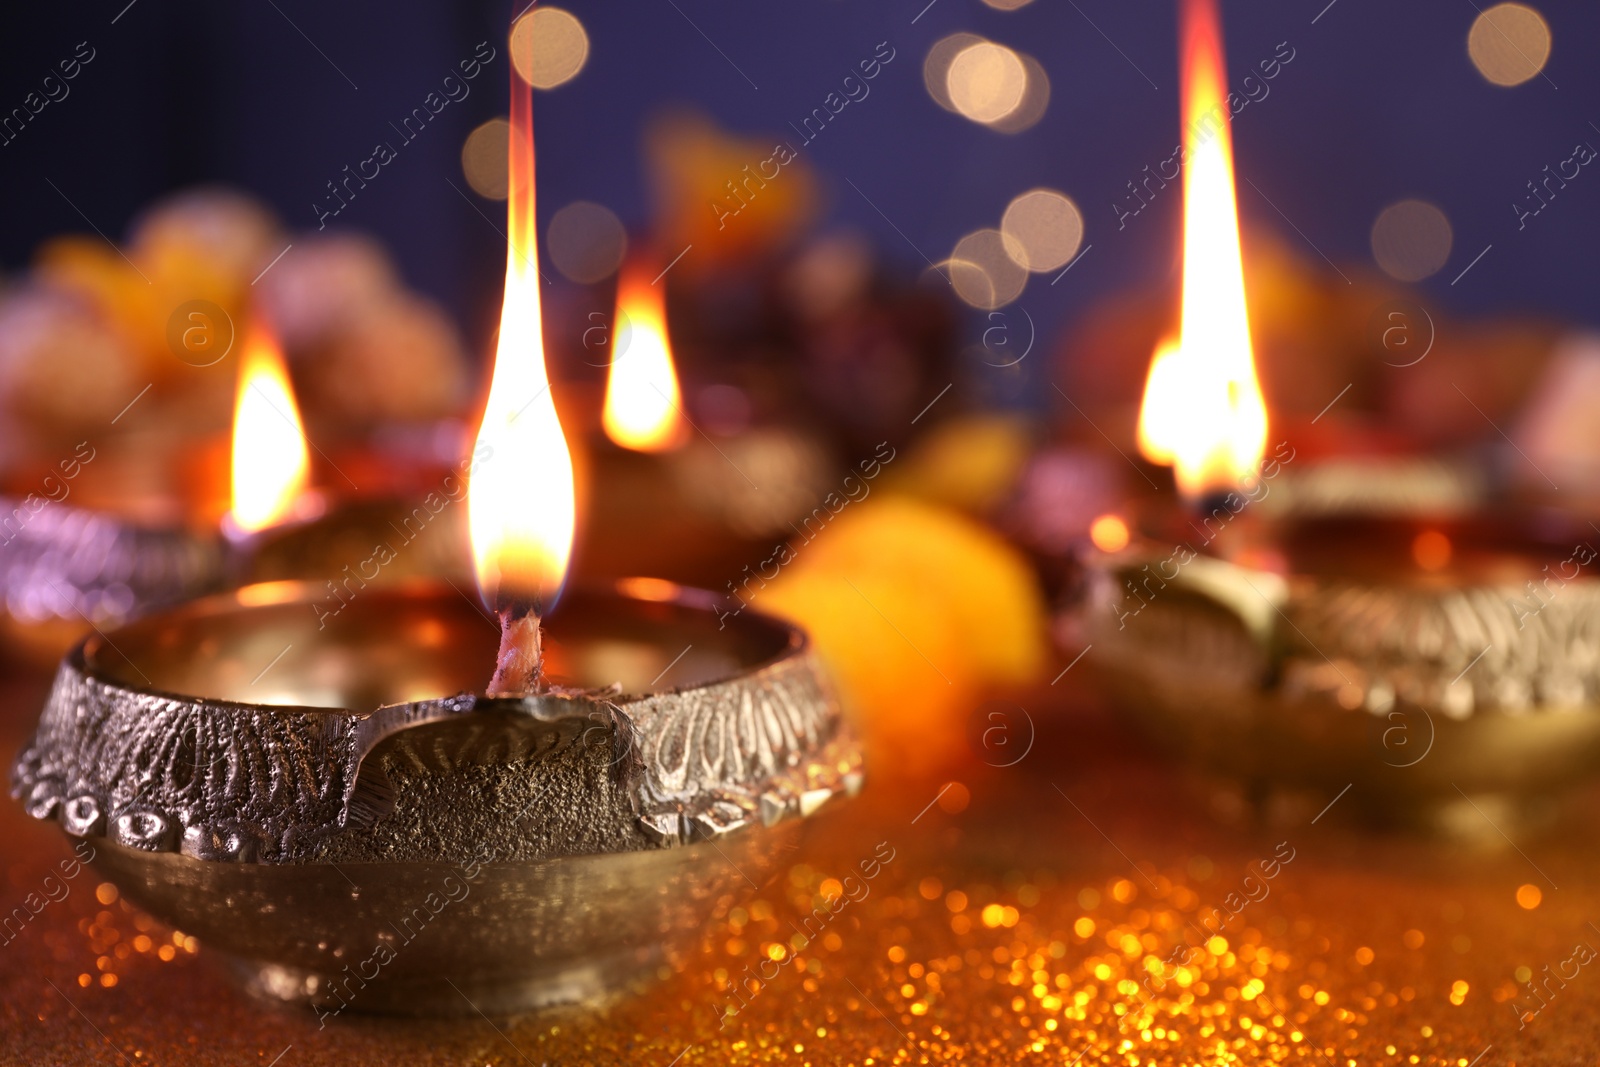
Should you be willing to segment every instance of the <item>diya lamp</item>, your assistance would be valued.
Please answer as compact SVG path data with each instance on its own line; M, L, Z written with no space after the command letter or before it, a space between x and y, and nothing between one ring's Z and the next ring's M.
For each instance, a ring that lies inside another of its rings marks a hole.
M472 466L469 505L474 563L498 622L452 587L417 583L364 590L331 622L314 611L322 590L307 582L262 583L186 604L85 640L64 659L35 737L16 762L13 789L36 817L58 820L69 835L95 839L95 865L133 902L233 959L254 991L336 1015L346 1010L427 1013L504 1012L604 995L659 964L715 910L751 893L808 814L860 785L860 752L800 630L750 611L723 628L714 598L655 579L567 591L556 611L578 513L568 448L547 387L535 255L530 86L513 72L509 254L498 349Z
M5 595L0 619L11 648L43 663L53 663L90 628L114 627L140 614L250 580L339 575L340 567L366 559L377 541L403 534L423 494L333 492L312 486L312 465L300 415L279 348L264 321L253 322L240 346L228 493L217 494L218 472L199 462L192 470L162 451L171 441L144 442L137 433L106 441L85 441L40 480L36 491L0 503L0 589ZM464 517L449 516L433 525L449 532L431 538L385 576L442 572L441 559L454 561L465 542ZM194 448L193 432L185 437L193 454L209 461L210 451Z
M1094 664L1127 711L1221 787L1213 796L1225 807L1253 801L1265 813L1314 813L1348 790L1345 806L1375 819L1487 839L1547 815L1550 798L1600 767L1600 657L1592 652L1600 623L1600 583L1592 566L1600 539L1570 519L1478 513L1380 518L1368 515L1268 518L1260 504L1296 458L1291 442L1275 442L1254 370L1239 247L1229 127L1204 122L1227 107L1220 27L1212 0L1192 0L1184 5L1182 36L1186 133L1181 331L1152 361L1138 429L1141 450L1150 461L1172 465L1182 504L1141 501L1094 532L1085 634Z
M781 426L727 426L720 421L696 422L688 413L668 321L665 281L657 258L635 254L620 272L600 419L576 436L582 441L585 465L592 468L592 519L582 549L586 565L601 573L630 573L641 569L714 585L726 581L727 562L790 532L789 522L806 513L827 491L828 458L821 447L799 431ZM646 541L634 535L642 525L657 533ZM737 394L733 386L720 386L722 392Z
M471 578L466 564L465 463L455 468L411 459L382 463L375 454L362 466L359 485L337 464L319 452L313 457L280 346L266 323L257 320L246 336L240 362L232 433L229 507L219 522L228 553L230 584L283 580L321 581L326 611L336 612L349 598L372 585L422 577Z

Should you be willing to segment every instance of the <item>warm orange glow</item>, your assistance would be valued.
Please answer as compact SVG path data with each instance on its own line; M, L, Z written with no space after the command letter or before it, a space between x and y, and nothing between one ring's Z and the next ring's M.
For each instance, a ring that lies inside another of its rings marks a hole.
M531 118L531 89L518 73L512 72L509 151L508 250L504 298L489 393L477 437L469 491L469 523L478 583L486 601L498 607L520 602L541 614L554 603L566 575L575 528L575 497L572 461L550 391L543 344L540 281L535 234L535 178Z
M640 576L621 579L616 583L618 591L635 598L664 603L672 602L682 594L682 587L672 582L661 579Z
M612 339L613 358L609 368L603 410L603 426L608 437L618 445L638 451L657 452L677 447L686 440L678 380L668 338L662 285L651 283L639 262L625 269L619 283L615 331Z
M1434 572L1441 570L1449 564L1453 554L1452 542L1446 535L1436 530L1424 530L1415 537L1412 544L1412 553L1414 561L1424 570Z
M1116 515L1107 513L1097 517L1092 523L1089 529L1089 535L1092 542L1097 548L1106 553L1116 553L1127 547L1130 540L1130 533L1125 521Z
M1152 362L1140 422L1140 451L1154 462L1173 463L1180 492L1192 498L1209 491L1232 488L1252 476L1264 450L1268 419L1253 360L1242 268L1223 49L1215 0L1185 0L1180 40L1184 131L1184 212L1181 328L1177 346L1159 349Z
M258 324L250 332L243 347L237 387L233 434L231 477L231 519L233 527L241 533L252 533L282 522L293 514L307 487L309 459L303 428L280 349L273 335Z

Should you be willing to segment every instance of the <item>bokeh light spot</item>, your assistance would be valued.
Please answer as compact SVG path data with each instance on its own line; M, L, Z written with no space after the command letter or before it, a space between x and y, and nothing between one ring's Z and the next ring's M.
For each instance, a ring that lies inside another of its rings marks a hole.
M479 196L502 201L507 198L509 182L507 161L510 132L509 122L502 118L493 118L479 125L466 137L461 154L461 165L466 181Z
M941 809L950 814L957 814L963 811L968 807L971 797L969 789L962 783L958 781L953 781L945 784L936 798Z
M923 65L923 77L926 90L939 106L948 111L959 113L951 97L949 89L949 72L954 59L965 49L975 44L983 43L985 39L974 34L962 32L946 36L935 43L928 52Z
M1402 200L1384 209L1373 224L1371 242L1374 258L1385 272L1400 281L1413 282L1427 278L1441 269L1449 257L1453 239L1449 220L1438 207L1420 200Z
M1531 884L1522 884L1516 891L1516 899L1519 906L1526 910L1532 910L1538 907L1542 901L1542 891L1538 886Z
M1022 99L1014 109L1000 119L988 124L990 128L998 132L1009 134L1019 133L1032 127L1045 115L1050 98L1050 82L1044 69L1034 57L1026 54L1019 54L1025 69L1026 83Z
M618 217L605 206L589 201L576 201L560 209L552 216L547 232L547 244L552 262L566 278L582 284L591 284L602 280L618 270L627 249L626 231Z
M1021 293L1028 276L1028 272L1017 264L1015 246L996 229L982 229L967 235L958 242L944 266L958 297L971 306L987 310L993 310L1011 303Z
M1116 553L1127 547L1130 539L1130 533L1125 521L1116 515L1107 513L1097 517L1090 526L1089 533L1091 540L1097 548L1106 553Z
M969 119L985 124L996 122L1011 114L1022 103L1027 85L1027 70L1019 55L1011 49L993 42L982 41L963 48L951 62L946 78L949 96L956 110Z
M1551 34L1548 25L1539 12L1523 4L1507 2L1483 10L1474 21L1468 35L1468 53L1473 63L1485 78L1496 85L1511 87L1530 80L1543 70L1551 51Z
M1083 218L1075 203L1062 193L1041 187L1022 194L1011 201L1002 217L1001 232L1007 238L1006 246L1019 266L1033 272L1052 271L1066 264L1077 251L1083 237Z
M567 10L539 5L515 21L510 36L510 54L517 71L533 88L548 89L562 85L577 75L585 65L589 52L589 39L581 22Z
M1008 11L1016 10L1021 8L1032 2L1032 0L982 0L986 5L997 10Z

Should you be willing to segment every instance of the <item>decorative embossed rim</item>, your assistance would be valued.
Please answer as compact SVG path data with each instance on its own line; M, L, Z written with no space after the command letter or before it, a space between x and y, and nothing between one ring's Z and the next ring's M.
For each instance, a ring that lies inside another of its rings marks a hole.
M178 851L198 859L279 863L314 862L319 844L335 833L360 831L363 824L363 760L386 739L413 726L451 721L475 714L506 715L526 729L571 737L578 722L602 723L615 750L611 767L648 839L660 847L706 839L750 825L810 814L828 800L861 787L860 751L801 629L754 610L735 617L732 626L764 635L776 650L768 656L741 655L747 666L707 683L636 695L545 694L519 699L494 699L473 693L360 709L255 704L191 696L130 683L92 658L99 642L117 651L115 634L184 616L189 620L299 602L310 604L321 592L305 582L274 582L205 598L106 635L90 635L64 658L34 741L17 757L12 790L37 818L57 818L71 835L106 837L145 851ZM715 595L658 581L633 579L609 587L576 590L579 596L636 605L659 604L695 613L716 614ZM233 778L256 766L299 768L287 787L277 777L241 791ZM373 598L443 595L437 583L404 583L371 592ZM210 771L225 759L225 787Z
M1342 714L1359 707L1380 718L1401 705L1437 709L1446 719L1465 720L1482 713L1537 715L1600 714L1600 699L1591 694L1569 699L1530 698L1511 705L1499 695L1516 684L1534 694L1534 683L1561 681L1568 675L1548 662L1551 654L1580 641L1584 631L1600 625L1600 578L1584 575L1566 579L1547 602L1507 581L1472 581L1436 588L1400 582L1291 572L1287 579L1237 563L1210 560L1213 578L1197 582L1187 570L1170 579L1151 570L1162 555L1142 547L1090 569L1092 581L1086 606L1088 617L1111 650L1122 646L1131 663L1148 653L1135 635L1145 606L1158 615L1170 611L1176 596L1202 599L1238 621L1253 645L1274 667L1265 694L1288 688L1321 695ZM1450 629L1439 648L1418 648L1416 618L1431 616ZM1354 706L1339 702L1340 688L1354 684L1360 695ZM1263 577L1279 584L1279 595L1270 598L1256 583ZM1486 636L1481 646L1464 632L1474 627ZM1124 619L1117 608L1126 602L1139 606ZM1142 580L1150 597L1147 603L1133 588ZM1586 663L1592 683L1600 670Z

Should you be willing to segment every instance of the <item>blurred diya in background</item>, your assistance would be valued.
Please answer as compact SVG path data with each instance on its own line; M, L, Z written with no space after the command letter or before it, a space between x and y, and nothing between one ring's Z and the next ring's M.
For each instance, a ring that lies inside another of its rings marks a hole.
M187 429L146 442L138 433L80 445L39 481L40 491L0 504L9 508L9 519L0 519L0 581L6 595L5 623L16 647L32 658L53 661L90 628L118 625L134 616L242 581L317 576L344 591L422 574L457 573L465 535L464 509L446 510L465 498L465 478L445 473L433 494L412 488L408 497L328 484L345 474L324 456L316 480L298 404L275 336L257 319L239 343L230 468L227 478L219 476L203 437L190 443L192 457L181 462L166 454L194 435ZM219 515L216 485L230 486ZM408 552L378 548L398 539ZM416 485L417 464L408 466Z
M255 992L336 1015L346 1010L415 1013L508 1012L611 995L658 969L710 914L747 898L793 843L798 821L861 786L861 753L801 629L753 611L726 621L712 597L653 578L563 593L578 515L573 467L545 368L536 244L530 88L513 74L505 295L491 382L470 466L470 558L491 617L461 589L427 582L357 590L331 619L315 583L267 582L191 603L89 638L64 659L36 737L15 766L14 790L35 817L58 820L69 835L98 839L94 861L131 901L230 956ZM304 515L307 457L281 367L259 337L248 347L240 393L231 535L245 542Z
M899 443L935 421L912 422L951 380L955 327L947 285L943 294L889 268L864 236L841 229L809 234L818 180L804 156L786 164L783 176L719 224L705 210L706 196L732 197L727 179L771 151L772 141L729 133L702 116L673 111L650 123L646 140L647 170L658 199L649 234L595 272L567 272L570 279L593 285L621 264L614 303L604 312L576 308L553 338L566 371L555 382L556 403L570 434L585 515L576 555L578 572L612 576L643 571L723 590L740 563L760 561L777 542L797 536L821 501L886 439ZM582 203L561 210L548 231L556 266L560 216L604 211ZM613 216L607 235L592 242L609 250L629 245ZM650 523L657 537L632 537L639 523Z
M973 446L995 435L968 431L951 440L958 457L938 445L945 435L935 430L905 459L887 440L839 471L821 439L795 426L767 422L731 429L701 426L688 413L674 359L658 262L638 258L623 267L603 404L565 407L563 417L597 409L602 416L591 432L574 434L587 526L578 548L587 572L613 575L633 568L680 577L701 576L717 595L719 625L736 626L744 613L779 613L804 625L860 728L877 774L915 781L970 759L962 724L984 692L1019 690L1038 678L1046 660L1044 609L1026 562L992 530L944 504L974 505L971 482L992 483L993 461L972 468Z
M250 396L260 408L257 431L284 436L301 419L282 369L282 350L258 328L268 319L303 360L317 434L323 441L285 513L263 524L279 527L295 508L328 509L332 500L406 494L421 500L455 462L436 458L442 421L460 401L466 377L459 338L438 310L404 289L380 248L358 236L289 239L261 206L241 194L204 188L174 195L141 215L121 251L100 238L61 237L43 246L27 280L0 295L0 409L6 413L0 527L0 620L9 650L50 662L84 633L237 581L248 571L240 552L269 544L259 529L242 541L218 536L230 508L228 411ZM364 532L356 544L311 540L327 548L330 574L371 554L374 540ZM235 368L246 351L271 349L282 380L255 387L260 368ZM288 569L267 554L259 562L266 573ZM298 442L274 456L286 460L307 450ZM363 381L359 394L329 384ZM395 517L381 509L366 526ZM387 443L409 433L404 451ZM449 451L459 452L459 426ZM346 516L367 506L353 501Z
M1473 508L1472 495L1399 464L1389 470L1393 500L1381 490L1356 503L1391 515L1359 514L1304 493L1302 514L1271 514L1267 502L1298 456L1289 440L1274 441L1252 354L1236 216L1230 139L1227 124L1202 132L1226 93L1220 31L1213 3L1186 3L1182 28L1186 146L1181 327L1152 359L1138 425L1139 448L1150 462L1171 465L1180 498L1107 515L1090 531L1088 607L1082 636L1095 650L1089 658L1124 705L1155 737L1225 786L1212 795L1220 812L1235 814L1252 804L1269 817L1312 814L1349 791L1344 807L1373 819L1486 839L1549 815L1551 798L1600 767L1600 589L1592 529L1561 515L1514 507L1492 516ZM1391 514L1409 498L1410 514Z
M193 503L201 470L190 429L168 401L168 382L181 365L166 352L165 315L155 307L168 298L227 300L247 281L234 269L269 241L270 224L253 208L227 196L203 194L147 214L133 230L125 258L99 239L59 238L42 249L30 278L0 296L0 410L5 410L5 499L0 501L0 618L11 652L50 662L94 625L111 625L149 607L172 603L216 587L223 574L222 548Z
M628 566L655 573L702 574L717 596L719 625L734 626L745 613L778 613L805 626L861 731L876 774L909 781L954 768L970 757L962 725L981 693L1020 690L1040 677L1046 658L1044 609L1026 561L990 529L944 504L977 505L970 484L994 482L992 460L971 469L974 452L994 452L986 427L951 438L952 454L936 429L905 459L887 440L839 471L821 440L797 427L767 423L721 432L699 425L688 415L674 360L658 261L636 258L622 270L599 427L578 439L577 464L588 469L588 535L578 545L587 571L602 574L625 573ZM595 409L571 405L563 415Z
M240 363L231 454L231 503L221 520L233 583L295 579L321 582L326 593L320 610L333 616L366 588L423 577L471 579L466 565L466 477L471 461L449 466L428 455L405 457L345 449L344 459L360 476L359 484L341 463L319 453L316 467L282 353L270 331L258 324L245 339ZM446 437L459 443L458 433Z
M1381 519L1365 516L1272 524L1263 529L1222 506L1165 540L1153 533L1109 554L1094 553L1083 639L1094 647L1089 661L1152 735L1194 765L1233 784L1215 796L1223 815L1250 801L1286 816L1316 810L1349 785L1348 807L1375 821L1491 839L1554 813L1550 801L1600 767L1600 592L1592 528L1575 521Z
M619 276L615 310L604 346L606 369L603 397L598 404L580 388L572 389L562 414L571 421L588 520L580 552L585 571L610 576L642 572L709 584L725 580L727 564L773 536L786 536L827 490L834 463L821 439L797 426L718 418L706 425L691 417L681 384L667 315L665 265L658 257L637 254L625 263ZM735 387L725 385L714 391L724 405L748 407L748 401ZM647 526L654 536L640 539L637 532Z

